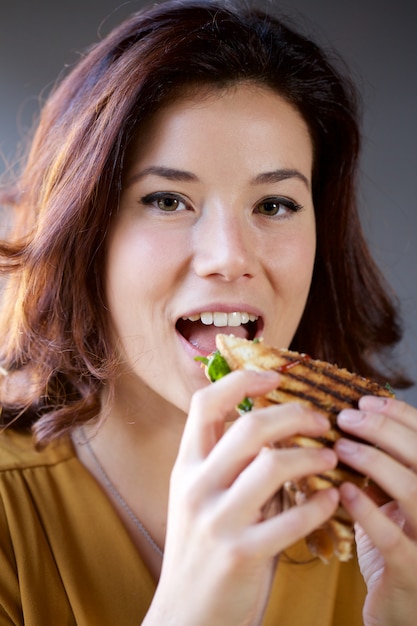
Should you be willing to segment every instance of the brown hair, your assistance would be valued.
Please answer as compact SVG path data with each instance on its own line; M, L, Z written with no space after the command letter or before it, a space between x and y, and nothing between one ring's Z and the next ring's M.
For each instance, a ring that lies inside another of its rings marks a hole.
M103 286L107 234L118 205L126 150L141 123L166 101L179 97L188 87L202 85L220 89L244 80L268 85L290 101L304 116L313 138L315 153L313 195L317 219L318 251L310 296L292 347L380 380L386 377L374 363L374 357L397 342L401 335L395 307L363 239L355 202L356 169L360 143L355 88L315 44L266 13L237 4L210 2L167 2L135 14L94 46L54 91L44 106L26 163L14 192L8 191L18 215L14 236L0 247L2 270L10 273L0 323L2 332L1 363L9 373L2 381L3 423L32 424L41 443L68 432L75 424L96 416L100 409L100 389L114 380L115 364ZM408 381L391 373L391 384L402 387Z

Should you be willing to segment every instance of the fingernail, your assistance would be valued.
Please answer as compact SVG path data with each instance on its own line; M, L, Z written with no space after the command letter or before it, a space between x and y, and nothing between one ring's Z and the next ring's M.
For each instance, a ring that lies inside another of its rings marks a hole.
M382 410L387 403L387 399L385 398L374 396L363 396L359 401L359 408L373 411L377 411Z
M322 415L323 414L316 413L314 416L316 422L318 426L329 429L331 426L329 419Z
M339 498L339 493L337 489L333 488L328 488L330 489L326 489L327 497L329 497L329 499L335 503L338 502Z
M343 499L347 500L352 501L356 498L358 491L356 487L351 483L346 482L342 485L340 489L340 492L343 498Z
M353 409L344 409L339 415L339 421L346 424L357 424L364 420L365 415L361 412Z
M336 444L337 450L339 452L341 452L347 454L354 454L358 452L359 448L358 444L354 441L342 438L338 440Z
M279 379L280 377L279 373L273 370L254 370L256 374L264 378L269 379L267 378L274 379Z

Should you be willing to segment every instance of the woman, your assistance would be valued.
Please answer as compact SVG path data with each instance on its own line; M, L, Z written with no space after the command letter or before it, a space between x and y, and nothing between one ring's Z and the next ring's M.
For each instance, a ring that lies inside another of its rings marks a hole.
M2 402L0 542L0 612L3 624L208 624L361 624L380 624L411 625L416 611L417 515L412 496L416 489L417 410L396 400L361 399L360 409L339 415L340 427L378 446L357 445L352 453L344 439L335 451L271 450L264 445L299 432L318 436L330 426L321 416L293 404L250 413L236 421L233 410L243 396L262 394L280 383L276 374L235 373L210 386L193 357L211 352L217 329L299 349L399 387L408 383L399 373L379 371L374 359L401 338L396 312L362 236L355 206L355 179L359 140L354 90L314 44L263 13L214 3L166 3L134 15L91 50L46 102L22 175L8 197L18 210L14 232L1 249L3 269L10 272L2 312ZM383 510L350 484L323 492L301 506L262 517L262 511L287 480L332 468L338 459L370 476L392 499ZM357 539L361 577L355 559L345 564L310 561L301 539L331 516L340 500L358 523Z

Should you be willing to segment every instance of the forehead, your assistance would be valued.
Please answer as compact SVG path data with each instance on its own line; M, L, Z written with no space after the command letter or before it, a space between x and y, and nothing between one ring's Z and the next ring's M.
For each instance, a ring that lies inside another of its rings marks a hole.
M210 154L215 158L223 148L235 152L237 160L241 158L243 151L248 159L266 158L269 153L285 152L288 159L301 162L306 171L310 172L312 165L312 140L307 124L299 111L282 96L268 87L252 84L239 84L223 89L204 87L187 92L162 106L143 123L139 127L128 156L127 168L144 159L162 158L180 160L190 153L206 158Z
M311 180L313 165L313 147L309 129L300 112L276 91L262 85L240 83L223 89L204 87L186 91L162 106L139 126L125 162L124 175L125 184L135 170L157 164L169 167L175 166L200 173L213 169L218 162L217 174L227 164L223 178L229 174L235 178L239 176L242 180L259 172L272 170L278 167L295 168L302 171L305 177Z

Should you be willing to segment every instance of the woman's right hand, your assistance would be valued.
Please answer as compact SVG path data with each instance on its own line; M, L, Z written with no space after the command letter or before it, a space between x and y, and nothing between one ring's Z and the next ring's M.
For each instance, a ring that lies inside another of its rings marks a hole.
M263 519L262 511L286 481L333 468L337 462L335 452L325 449L281 449L269 446L297 433L315 436L323 434L329 427L328 420L296 404L276 405L247 413L237 419L227 429L226 425L235 406L246 396L260 396L279 384L279 375L239 370L196 392L193 397L178 456L171 477L167 534L164 559L160 580L144 625L187 626L252 626L261 623L274 570L275 557L292 544L308 534L332 515L338 505L338 493L334 489L319 492L306 503Z

